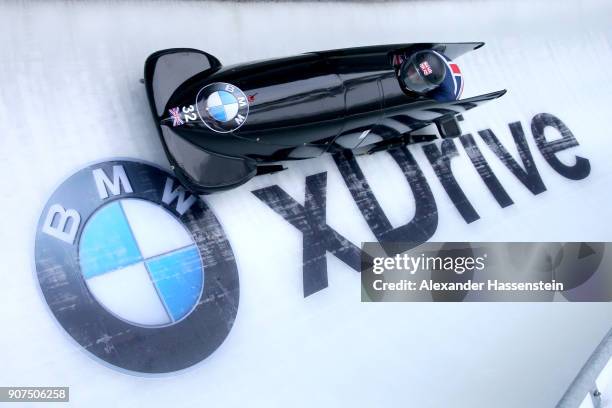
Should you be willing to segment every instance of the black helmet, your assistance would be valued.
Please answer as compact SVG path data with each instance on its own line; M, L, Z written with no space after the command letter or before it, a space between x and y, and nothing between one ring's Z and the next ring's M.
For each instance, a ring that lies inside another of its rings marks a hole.
M436 88L443 82L446 74L446 65L442 56L435 52L430 50L426 50L415 53L404 61L401 66L399 72L399 78L403 85L410 91L423 94Z

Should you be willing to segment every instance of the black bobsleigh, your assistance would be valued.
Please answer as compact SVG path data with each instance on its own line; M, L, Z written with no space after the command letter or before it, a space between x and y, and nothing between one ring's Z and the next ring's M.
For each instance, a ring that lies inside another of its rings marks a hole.
M193 49L167 49L152 54L145 62L145 83L152 112L168 158L178 178L192 191L205 194L228 189L241 185L256 175L282 170L281 161L304 159L348 149L358 154L370 153L438 137L412 134L434 122L440 137L454 137L462 134L458 123L463 112L504 95L505 90L461 100L463 80L460 69L452 60L467 52L481 47L485 43L418 43L361 47L309 53L290 57L224 67L215 56Z

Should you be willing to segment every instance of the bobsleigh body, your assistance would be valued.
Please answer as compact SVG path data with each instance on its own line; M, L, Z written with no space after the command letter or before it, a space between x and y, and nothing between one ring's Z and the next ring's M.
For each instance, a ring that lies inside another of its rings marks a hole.
M347 149L359 154L369 153L424 140L411 133L432 123L436 124L442 138L460 135L457 119L465 111L503 95L505 90L459 101L463 79L453 59L484 44L480 43L457 43L453 44L406 44L364 47L309 53L296 56L225 67L212 55L194 49L173 49L156 52L145 62L145 83L152 112L168 157L178 177L192 191L205 194L236 187L258 174L264 174L284 169L278 162L310 158Z

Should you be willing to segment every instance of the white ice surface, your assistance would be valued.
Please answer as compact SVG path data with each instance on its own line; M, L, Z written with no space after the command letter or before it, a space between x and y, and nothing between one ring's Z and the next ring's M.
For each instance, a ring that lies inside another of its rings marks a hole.
M607 407L612 408L612 359L611 357L599 375L596 380L596 388L600 391L601 395L602 402L603 408Z
M469 225L464 222L442 188L420 147L411 148L436 196L440 222L432 240L611 241L612 135L610 128L612 3L604 1L557 2L535 1L430 1L403 3L300 4L159 2L3 2L0 6L0 186L2 260L0 294L0 385L69 385L74 407L118 406L332 407L551 407L556 403L612 323L612 304L361 304L359 275L329 254L329 288L305 299L302 295L301 234L249 192L275 183L302 202L305 175L328 171L327 222L355 244L374 239L329 156L290 165L289 171L258 178L235 190L206 198L229 236L239 267L241 295L237 320L227 340L209 359L179 375L157 378L132 377L101 365L75 344L55 321L41 297L33 271L34 234L41 208L62 179L90 162L119 156L137 158L168 166L148 109L143 86L139 83L145 58L156 50L171 47L193 47L208 51L226 64L316 50L373 44L426 41L486 41L487 46L459 60L466 81L464 98L507 87L508 95L465 115L464 132L491 128L506 146L513 146L507 123L520 120L547 191L533 197L477 138L484 155L516 204L501 210L485 187L459 144L460 157L453 161L453 171L481 219ZM563 154L570 164L575 153L590 159L592 175L580 181L565 180L550 167L536 149L529 127L532 116L547 111L563 119L581 145ZM412 218L415 203L401 172L387 154L358 159L391 224L399 226Z

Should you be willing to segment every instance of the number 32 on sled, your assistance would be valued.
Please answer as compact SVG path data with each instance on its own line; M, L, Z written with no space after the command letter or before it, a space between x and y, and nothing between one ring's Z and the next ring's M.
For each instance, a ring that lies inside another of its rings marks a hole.
M422 43L372 46L308 53L296 56L224 67L215 56L192 49L170 49L157 52L150 56L145 63L145 82L151 109L166 152L178 178L192 191L205 194L228 189L241 185L256 175L282 170L281 161L305 159L349 149L356 154L367 154L407 144L431 140L432 136L418 136L411 133L432 123L436 124L440 137L456 137L461 133L458 123L463 112L503 95L505 90L461 100L463 78L459 66L451 60L480 47L484 43Z

